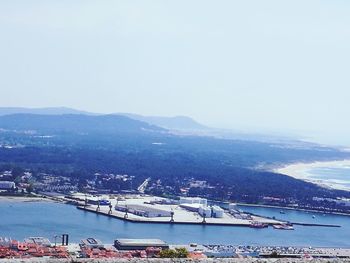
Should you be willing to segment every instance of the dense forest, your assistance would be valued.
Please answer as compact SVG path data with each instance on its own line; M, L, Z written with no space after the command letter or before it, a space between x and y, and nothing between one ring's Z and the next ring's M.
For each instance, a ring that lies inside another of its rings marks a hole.
M217 139L211 137L189 136L177 136L162 128L121 116L54 115L50 116L25 114L0 116L0 162L2 170L16 167L63 176L87 179L92 179L95 173L114 173L127 174L134 177L134 188L147 178L151 178L153 182L160 180L162 187L152 189L152 193L165 194L178 194L183 182L191 178L195 180L206 180L211 187L203 189L197 188L190 189L189 194L206 196L211 198L255 202L263 197L270 196L290 200L308 202L315 196L323 197L350 196L347 192L330 190L283 175L267 171L266 167L300 161L324 160L349 158L350 154L334 148L298 142L294 145L289 144Z

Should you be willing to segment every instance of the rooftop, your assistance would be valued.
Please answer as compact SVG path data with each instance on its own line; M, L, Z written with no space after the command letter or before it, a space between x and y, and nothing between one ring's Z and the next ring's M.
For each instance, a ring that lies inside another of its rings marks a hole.
M122 245L127 246L166 246L167 244L167 243L159 239L117 239L116 242Z

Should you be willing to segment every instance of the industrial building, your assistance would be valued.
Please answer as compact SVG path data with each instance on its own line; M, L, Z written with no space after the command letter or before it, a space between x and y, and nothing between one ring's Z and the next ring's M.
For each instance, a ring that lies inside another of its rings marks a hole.
M115 210L123 212L126 212L145 217L171 217L171 211L169 210L165 210L150 206L151 205L145 206L147 205L135 204L127 204L129 205L122 204L124 205L120 204L115 206Z
M86 202L91 205L97 205L99 204L101 206L109 206L111 203L108 195L99 195L101 196L93 195L89 195L82 193L73 193L65 197L67 198L82 202Z
M104 247L103 243L99 240L94 238L89 238L85 239L81 240L81 241L80 245L85 247L88 248L92 249L99 248L104 248Z
M14 182L10 181L0 181L0 190L8 190L15 189L16 186Z
M158 239L118 239L114 241L114 243L115 247L119 250L144 250L151 247L153 248L157 248L168 249L169 245L163 241Z
M203 205L197 204L180 204L180 207L192 212L197 212L199 211L199 207Z
M212 206L212 217L219 218L223 218L224 215L224 211L221 207L217 206Z
M187 204L197 204L205 206L207 206L207 199L202 198L198 197L180 197L179 203L180 205Z
M97 205L99 204L101 206L108 206L112 203L108 200L104 199L98 200L100 199L88 199L88 204Z
M221 207L217 206L216 205L211 207L207 206L207 200L202 198L197 198L199 197L193 198L184 197L180 198L180 207L192 212L196 212L200 214L203 218L204 216L208 218L210 217L221 218L225 217L224 216L224 211Z
M208 218L212 216L212 209L210 207L201 205L199 208L198 212L202 217L206 217Z

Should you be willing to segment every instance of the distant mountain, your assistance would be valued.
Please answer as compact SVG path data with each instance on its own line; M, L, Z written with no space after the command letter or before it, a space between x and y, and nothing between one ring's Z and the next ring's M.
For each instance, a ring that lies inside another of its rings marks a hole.
M36 131L39 133L60 133L97 134L109 134L128 133L132 134L150 132L161 132L166 130L144 122L131 119L125 116L111 115L105 115L95 116L71 114L57 115L22 114L14 114L12 115L8 115L0 116L0 129L16 131Z
M297 136L286 136L257 133L250 133L225 129L212 128L199 123L195 120L189 117L183 116L168 117L156 116L145 116L137 114L125 113L116 113L115 116L124 116L134 120L157 126L168 130L176 135L188 136L201 136L232 140L255 141L273 143L280 143L295 147L313 147L314 144L305 143L302 139ZM26 114L49 115L64 115L68 114L94 116L102 116L104 114L88 112L65 107L30 108L18 107L0 107L0 116L16 114Z
M193 131L204 130L210 129L189 117L183 116L168 117L154 116L145 116L136 114L124 113L116 113L115 115L121 115L136 120L148 123L149 124L173 130L189 130ZM75 114L84 115L99 116L103 114L84 111L78 110L72 108L62 107L33 108L15 107L0 107L0 116L16 114L28 114L51 115L58 115Z
M38 108L34 108L14 107L0 107L0 116L6 115L19 114L32 114L49 115L53 115L74 114L93 115L97 115L97 114L89 112L77 110L75 109L64 107L56 107Z
M154 116L146 116L134 114L126 113L118 113L118 114L129 117L130 118L141 121L161 127L172 130L187 131L185 130L196 131L206 130L210 129L210 128L206 126L199 123L193 119L189 117L183 116L168 117Z

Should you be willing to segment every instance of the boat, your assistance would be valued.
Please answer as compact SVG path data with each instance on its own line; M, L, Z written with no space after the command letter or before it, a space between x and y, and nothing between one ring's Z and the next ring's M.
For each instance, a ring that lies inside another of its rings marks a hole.
M284 224L277 224L272 226L274 227L272 228L279 230L294 230L294 227L292 225Z
M286 213L282 210L281 209L280 214L284 214Z
M268 227L268 224L255 221L253 221L252 223L251 221L250 227L253 228L264 228Z

